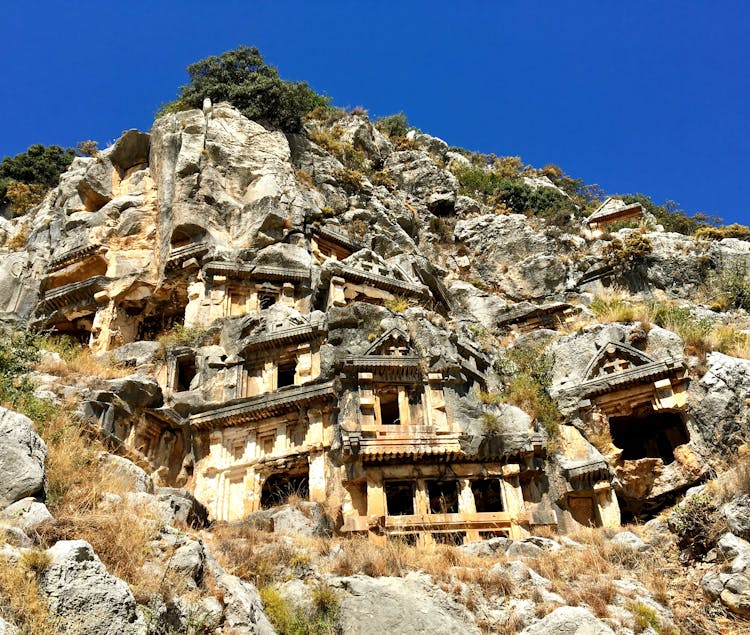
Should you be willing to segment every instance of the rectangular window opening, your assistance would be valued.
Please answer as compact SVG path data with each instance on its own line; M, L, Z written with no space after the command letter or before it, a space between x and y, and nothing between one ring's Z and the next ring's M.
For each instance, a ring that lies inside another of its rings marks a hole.
M439 514L458 513L458 481L427 481L427 485L430 509L430 513L435 514Z
M379 396L380 405L381 425L401 425L398 397L398 393L393 392L381 393Z
M190 390L191 384L197 373L196 367L195 356L190 356L182 357L176 360L176 376L175 389L177 392Z
M259 305L261 310L269 308L275 304L276 304L278 298L276 294L268 293L260 293L258 296L259 301Z
M501 489L499 479L483 479L471 481L471 488L474 496L476 511L480 513L485 512L500 512L504 511Z
M296 366L296 360L292 360L279 363L278 368L278 374L277 387L280 388L287 386L292 386L295 384Z
M414 483L407 481L386 481L384 486L385 490L387 510L388 515L392 516L409 515L414 515Z

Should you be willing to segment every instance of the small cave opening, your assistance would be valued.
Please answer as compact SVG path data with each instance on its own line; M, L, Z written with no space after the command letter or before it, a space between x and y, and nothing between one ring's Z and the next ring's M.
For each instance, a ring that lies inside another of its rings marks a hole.
M190 386L197 373L195 355L186 355L176 359L175 387L175 391L179 392L190 390Z
M386 500L387 512L389 516L414 515L414 483L407 481L386 481L384 485Z
M448 198L441 198L427 204L430 212L436 216L441 217L452 216L455 212L455 201Z
M176 227L173 231L170 240L170 245L172 249L175 249L189 245L193 243L197 243L205 239L206 233L206 229L198 225L192 224L184 224Z
M476 510L478 513L489 512L500 512L504 511L504 507L499 479L483 479L471 481L471 487L474 497Z
M400 425L400 415L398 399L398 394L392 392L390 393L383 393L379 395L380 407L381 425Z
M680 414L675 412L657 413L650 409L646 411L635 412L631 415L609 418L610 431L614 445L623 450L622 459L627 460L634 460L646 458L660 458L666 466L674 461L674 448L689 442L689 434L686 426Z
M427 481L427 485L430 513L435 514L441 514L458 513L458 481Z
M305 472L294 475L284 474L275 474L268 477L264 482L261 493L261 507L265 509L271 507L284 504L288 502L290 498L298 498L306 501L309 497L309 482L308 473Z

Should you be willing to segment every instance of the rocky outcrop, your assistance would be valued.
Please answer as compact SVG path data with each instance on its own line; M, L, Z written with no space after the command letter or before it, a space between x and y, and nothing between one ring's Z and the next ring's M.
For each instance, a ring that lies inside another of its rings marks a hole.
M516 301L539 299L557 294L564 290L567 273L565 265L560 256L561 249L548 237L533 230L526 217L518 214L501 215L491 214L457 222L454 233L456 239L468 248L473 271L479 279L496 288L506 296Z

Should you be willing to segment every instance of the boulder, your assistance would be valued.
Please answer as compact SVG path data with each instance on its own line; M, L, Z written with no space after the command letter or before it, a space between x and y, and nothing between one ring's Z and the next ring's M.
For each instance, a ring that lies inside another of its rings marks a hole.
M458 182L455 176L446 170L441 169L425 151L399 151L391 154L386 161L384 168L392 179L405 191L424 202L432 212L438 215L446 215L454 212Z
M186 490L175 488L158 487L155 491L155 495L160 504L162 520L170 525L180 523L196 529L205 527L208 523L208 510L191 493Z
M33 423L28 417L4 408L0 407L0 475L0 510L15 501L43 492L45 474L44 467L47 451L46 445L33 429Z
M150 135L139 131L135 129L132 129L124 132L107 153L109 160L122 171L125 172L136 165L148 163L150 144Z
M141 468L131 461L123 457L107 453L101 453L99 456L99 461L106 475L105 481L109 487L116 491L131 492L139 492L152 493L154 490L153 482L150 476Z
M213 577L216 585L223 595L224 613L224 624L228 632L237 635L276 635L276 631L271 625L263 611L263 605L256 587L252 584L225 572L209 551L205 549L205 567Z
M449 147L444 140L419 131L415 129L407 131L406 137L418 150L422 150L439 157L444 157Z
M567 272L560 255L561 248L552 238L533 229L525 216L518 214L501 215L486 214L481 216L459 220L454 229L455 238L466 246L471 252L469 256L472 262L472 274L488 284L493 285L506 296L517 301L539 299L564 291Z
M61 632L74 632L80 635L146 635L146 626L136 610L136 602L127 584L123 581L109 574L88 542L79 541L60 541L46 551L51 563L39 576L39 588L47 596L50 610L58 621Z
M742 494L737 496L731 501L722 506L721 511L725 518L729 529L733 534L746 540L750 540L750 495L746 494Z
M156 380L152 377L139 373L128 375L128 376L107 381L109 390L115 394L132 409L136 408L151 407L157 407L161 405L163 401L161 388Z
M1 618L0 619L0 635L21 635L21 632L18 628Z
M362 150L373 160L377 162L383 162L393 151L393 147L389 139L378 130L368 118L351 113L335 123L334 130L340 133L339 140Z
M51 521L54 521L54 517L49 512L45 504L37 501L33 498L27 497L16 502L10 505L0 512L0 524L6 523L20 529L27 534L31 535L42 525Z
M260 510L252 513L244 520L250 525L269 532L294 534L306 536L321 536L329 534L331 530L329 520L318 503L301 502L295 505L283 505L265 510Z
M480 632L467 609L452 597L432 584L430 577L424 574L410 572L404 578L386 577L373 578L362 575L346 577L331 577L327 582L339 591L340 606L339 631L353 635L363 635L373 633L402 633L432 635L476 634Z
M750 395L750 360L734 358L717 352L708 353L707 360L708 369L699 382L691 381L689 398L694 412L693 418L700 431L704 441L718 452L724 453L739 446L745 442L748 411L746 401Z
M544 552L542 548L530 542L524 541L514 541L508 548L506 551L507 558L540 558Z
M126 365L131 365L137 367L154 362L162 354L163 348L161 342L152 341L138 341L129 343L110 351L109 355L114 362Z
M606 624L594 616L587 608L579 607L563 606L553 611L541 620L529 626L522 631L520 635L614 635L614 631Z
M613 544L625 547L638 552L646 551L651 547L646 543L633 533L629 531L625 531L617 534L611 538L610 542Z
M191 540L177 548L172 555L169 561L169 569L177 574L187 581L188 587L190 590L197 588L202 578L204 565L204 551L201 542Z
M719 556L726 560L732 560L738 556L745 555L750 553L750 543L738 537L731 533L724 533L717 542L716 548Z

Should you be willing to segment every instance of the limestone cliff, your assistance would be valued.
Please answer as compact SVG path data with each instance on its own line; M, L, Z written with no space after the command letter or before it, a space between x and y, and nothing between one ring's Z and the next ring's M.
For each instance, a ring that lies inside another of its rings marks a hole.
M382 543L398 537L426 546L447 542L484 545L502 538L539 550L535 537L648 520L732 462L747 440L750 381L746 311L711 303L711 285L729 271L745 271L750 261L750 243L735 239L709 241L665 232L644 216L640 206L609 198L590 215L571 213L564 223L516 213L463 195L459 168L468 160L438 139L413 131L405 138L389 139L362 114L309 122L299 135L268 131L224 102L163 116L148 134L131 130L94 158L77 158L38 208L3 227L0 264L7 273L0 282L0 318L9 325L69 336L133 372L86 388L48 378L40 389L57 399L74 397L81 421L93 423L110 448L141 467L160 492L179 491L214 521L243 521L297 496L326 507L329 531ZM70 566L107 575L88 543L57 546L45 580L50 589ZM331 581L351 595L345 629L352 630L362 610L355 597L380 592L375 581ZM105 577L134 633L146 628L129 592ZM27 475L2 489L15 494L7 505L44 489ZM444 624L470 619L445 599L419 595L421 603L448 611ZM244 633L269 629L250 590L248 610ZM393 597L424 592L425 580L409 577L388 587ZM524 187L562 190L544 176L525 175ZM746 599L748 584L723 603L732 609ZM0 460L17 470L22 460L5 456L0 444ZM616 230L614 223L635 219L645 224ZM222 571L214 574L228 588L236 583ZM196 561L205 568L212 557L201 551ZM222 618L227 625L240 611L234 608ZM38 463L38 447L23 460Z

